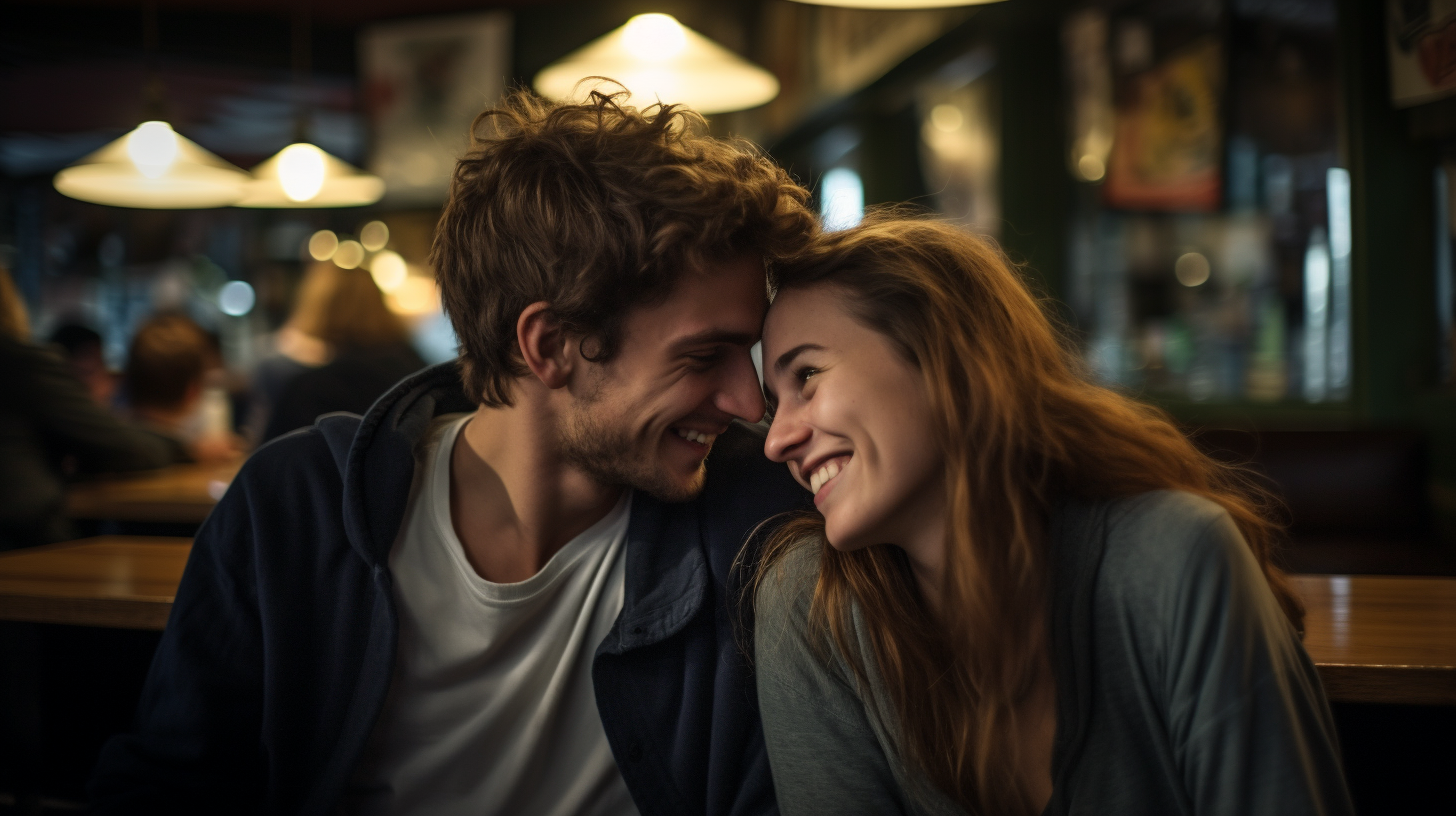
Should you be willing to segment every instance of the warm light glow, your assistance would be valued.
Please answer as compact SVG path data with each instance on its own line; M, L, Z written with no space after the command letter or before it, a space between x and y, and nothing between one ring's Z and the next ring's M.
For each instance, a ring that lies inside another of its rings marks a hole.
M185 209L227 206L239 200L248 177L240 170L177 133L166 122L149 121L56 174L54 184L57 191L72 198L93 203L115 206L158 209Z
M218 303L220 310L231 316L243 316L249 313L255 304L256 298L253 287L245 281L234 280L227 283L219 290Z
M417 275L409 275L399 287L386 296L386 303L390 309L399 314L410 317L417 317L439 310L439 294L435 282L428 277Z
M310 238L308 244L308 250L311 257L317 261L327 261L334 256L340 245L336 234L329 230L321 230L314 233Z
M361 171L309 143L294 143L252 169L252 178L237 206L255 208L340 207L372 205L383 197L385 189L383 179Z
M163 176L176 160L179 152L176 134L168 123L160 121L149 121L141 124L127 136L127 153L139 172L148 179L158 179Z
M1105 175L1106 169L1104 161L1096 155L1086 154L1079 159L1077 165L1078 172L1085 181L1093 182L1101 180Z
M396 290L403 284L408 274L408 268L402 256L392 250L383 250L374 255L371 260L369 269L376 284L382 291L388 293Z
M671 15L659 13L648 13L632 17L622 28L622 40L627 49L639 59L650 61L666 60L678 55L687 47L687 38L682 25Z
M1002 0L796 0L801 3L852 8L892 10L924 9L986 4L1000 2Z
M381 250L387 245L389 238L389 229L384 222L376 220L366 223L360 232L360 241L366 250L373 251Z
M323 151L311 144L303 143L295 143L284 148L278 155L278 177L285 194L293 201L302 202L315 198L322 189L325 178L325 163Z
M583 100L593 89L610 93L623 87L631 92L627 104L641 109L660 102L685 105L706 114L745 109L765 104L778 94L779 84L774 75L662 13L636 16L622 26L546 67L535 77L534 86L542 95L559 100ZM607 76L621 87L588 78Z
M1211 269L1209 261L1203 254L1196 252L1190 252L1182 255L1175 261L1175 275L1178 281L1186 287L1198 287L1209 280Z
M930 113L930 118L934 127L943 132L953 132L959 130L964 125L964 115L958 106L943 103L935 106Z
M332 259L335 264L344 269L355 269L364 261L365 251L362 245L353 240L346 240L339 243L338 248Z

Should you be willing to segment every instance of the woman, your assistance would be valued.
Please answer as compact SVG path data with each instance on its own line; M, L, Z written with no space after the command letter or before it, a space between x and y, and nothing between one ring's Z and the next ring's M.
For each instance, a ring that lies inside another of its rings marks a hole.
M276 387L277 395L269 407L262 437L265 441L295 429L312 425L318 416L332 411L347 411L362 414L395 383L426 365L410 344L408 328L386 305L384 297L368 271L361 269L343 269L328 261L312 267L301 294L302 318L294 325L321 342L330 355L327 362L316 367L301 366Z
M765 734L784 814L1263 814L1350 813L1330 716L1317 676L1297 637L1303 609L1268 556L1274 529L1263 513L1264 499L1233 470L1200 454L1160 412L1087 382L1033 297L994 248L945 224L884 218L824 237L773 275L777 293L764 328L764 378L774 415L765 450L813 492L818 513L784 524L767 544L757 577L755 653Z

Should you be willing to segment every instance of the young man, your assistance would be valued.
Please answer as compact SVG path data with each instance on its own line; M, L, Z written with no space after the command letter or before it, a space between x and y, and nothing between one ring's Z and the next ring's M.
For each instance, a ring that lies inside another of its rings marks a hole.
M804 191L773 164L744 147L705 137L699 117L676 109L642 115L600 95L583 105L548 105L518 92L476 123L495 130L461 160L437 234L434 257L444 301L461 342L461 363L428 369L402 382L363 417L329 416L256 452L200 532L144 694L138 732L108 744L93 781L94 804L101 813L752 814L777 812L750 678L743 660L732 565L747 535L763 520L800 504L804 493L760 455L761 439L732 420L758 421L764 410L750 355L766 305L764 263L797 247L815 229Z

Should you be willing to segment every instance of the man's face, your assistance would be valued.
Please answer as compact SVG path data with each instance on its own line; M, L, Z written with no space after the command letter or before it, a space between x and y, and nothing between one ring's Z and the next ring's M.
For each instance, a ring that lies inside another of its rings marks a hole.
M761 260L747 256L685 273L664 303L633 310L625 320L619 351L607 364L584 362L583 386L568 404L559 443L562 456L604 484L626 484L667 501L684 501L698 494L705 480L704 462L713 443L735 417L754 423L762 417L765 405L749 349L759 338L766 306L765 281Z

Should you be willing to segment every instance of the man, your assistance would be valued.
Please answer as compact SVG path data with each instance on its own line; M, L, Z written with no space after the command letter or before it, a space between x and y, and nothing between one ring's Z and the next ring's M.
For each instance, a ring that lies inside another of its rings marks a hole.
M664 107L646 116L599 94L583 105L547 105L520 91L476 122L494 128L459 164L433 249L443 300L461 343L461 363L428 369L400 383L362 418L330 416L257 452L199 533L141 704L139 731L107 745L92 786L101 813L753 814L777 812L750 680L744 665L731 569L741 544L758 523L804 500L785 472L762 459L758 435L732 420L757 421L764 409L750 354L766 306L764 263L797 247L815 229L804 191L769 161L742 146L707 138L697 115Z

